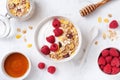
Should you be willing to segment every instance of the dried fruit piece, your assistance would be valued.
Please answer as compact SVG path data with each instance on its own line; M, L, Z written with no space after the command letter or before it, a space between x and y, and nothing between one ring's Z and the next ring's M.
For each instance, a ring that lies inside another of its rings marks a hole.
M50 74L54 74L56 70L55 66L49 66L47 70Z
M54 43L50 46L50 50L54 52L58 50L58 45L55 43Z
M55 38L52 34L51 36L46 37L46 40L50 43L54 43L55 42Z
M106 17L104 20L105 23L108 23L109 21Z
M43 47L39 50L45 55L48 55L50 52L50 50L48 46L46 45L42 46Z
M98 60L98 64L101 65L105 65L106 63L105 59L103 58L105 57L100 56Z
M113 28L114 29L118 27L118 22L115 20L114 20L110 22L109 27L109 28Z
M45 68L45 63L41 62L38 64L38 68L43 69Z
M59 28L61 24L59 20L56 18L55 18L52 23L53 27L55 28Z
M110 55L116 57L120 56L119 55L118 51L114 48L111 48L110 51Z
M104 72L108 74L110 74L112 70L112 68L110 64L107 64L103 69Z
M53 31L56 37L58 37L62 35L63 34L63 30L58 28L55 28Z

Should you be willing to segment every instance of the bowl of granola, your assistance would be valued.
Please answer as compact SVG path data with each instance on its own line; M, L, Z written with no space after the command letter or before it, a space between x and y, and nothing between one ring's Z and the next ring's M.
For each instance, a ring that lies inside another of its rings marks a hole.
M56 62L63 62L71 60L73 57L79 53L81 47L82 39L81 33L79 28L72 23L74 22L71 22L68 18L60 16L51 16L53 17L48 17L42 20L38 26L37 27L35 31L35 45L37 50L45 59Z
M10 16L16 19L24 21L25 20L29 19L32 15L34 11L35 5L34 6L34 1L30 0L7 0L6 5L7 11Z

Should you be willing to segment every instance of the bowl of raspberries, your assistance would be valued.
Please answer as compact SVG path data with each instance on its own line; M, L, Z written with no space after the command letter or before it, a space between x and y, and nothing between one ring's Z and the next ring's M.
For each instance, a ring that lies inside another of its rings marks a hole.
M78 54L80 51L82 40L82 38L80 30L76 25L67 18L62 16L50 16L52 17L48 17L44 19L43 19L37 27L35 31L35 45L37 49L37 50L41 56L42 56L46 59L50 61L58 62L62 62L71 60L74 56Z
M98 58L98 65L101 71L105 73L106 74L113 75L117 75L120 71L120 53L119 49L118 49L114 47L109 47L111 48L106 48L102 50Z

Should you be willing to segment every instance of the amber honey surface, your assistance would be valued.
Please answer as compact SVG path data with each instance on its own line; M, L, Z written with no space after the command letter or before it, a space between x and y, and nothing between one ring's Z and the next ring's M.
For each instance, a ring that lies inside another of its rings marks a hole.
M7 74L12 77L16 77L15 78L23 76L27 71L29 67L29 64L27 58L23 55L17 52L12 53L14 54L9 55L6 59L4 63L4 68Z

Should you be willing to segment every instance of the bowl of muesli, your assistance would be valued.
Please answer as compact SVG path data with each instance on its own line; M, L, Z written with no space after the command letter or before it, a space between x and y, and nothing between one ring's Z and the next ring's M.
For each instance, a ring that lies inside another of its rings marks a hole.
M37 27L35 31L35 45L39 54L41 54L45 59L56 62L63 62L71 60L73 57L79 53L81 47L82 39L81 33L79 28L72 23L74 22L71 22L68 18L60 16L51 16L53 17L48 17L42 20Z
M27 20L32 17L33 14L35 9L35 4L33 0L7 0L6 5L7 11L9 16L14 18L18 20L25 21L23 20Z

